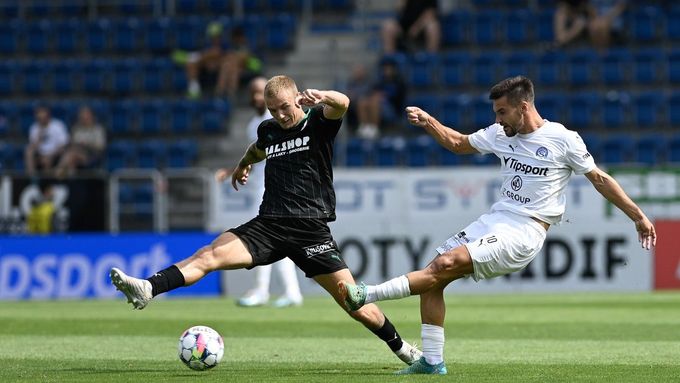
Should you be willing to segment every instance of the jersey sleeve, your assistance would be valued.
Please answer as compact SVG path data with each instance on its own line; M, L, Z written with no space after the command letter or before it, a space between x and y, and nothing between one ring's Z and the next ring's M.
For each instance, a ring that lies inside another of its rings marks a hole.
M593 170L596 166L593 157L588 151L584 142L577 132L569 131L565 138L566 148L566 159L567 165L571 167L576 174L584 174Z
M485 128L481 129L476 132L471 134L468 136L470 144L482 154L488 154L494 152L495 143L496 139L498 126L496 123Z
M257 130L257 138L255 143L256 147L257 148L261 150L265 150L266 146L265 135L266 137L267 124L268 120L264 120L266 121L261 122L258 127Z
M335 119L334 120L328 119L323 115L323 105L313 107L311 112L314 118L319 120L321 129L316 133L323 137L330 138L334 138L337 134L342 124L343 118Z

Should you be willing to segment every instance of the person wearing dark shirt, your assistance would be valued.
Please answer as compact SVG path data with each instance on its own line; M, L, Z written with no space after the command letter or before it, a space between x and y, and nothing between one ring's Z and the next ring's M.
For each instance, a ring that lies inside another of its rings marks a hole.
M247 182L252 164L265 160L265 191L258 216L243 225L225 231L210 244L201 248L193 255L145 279L132 278L116 268L111 268L110 277L117 289L124 293L135 309L143 309L155 295L195 283L211 271L250 268L273 263L287 256L303 271L331 294L338 304L343 307L341 296L336 287L341 280L354 280L341 255L327 223L335 219L335 196L331 164L334 140L349 104L349 98L340 92L309 89L299 92L294 81L288 76L274 76L265 85L265 102L273 118L262 122L258 129L257 140L251 144L231 175L232 186L236 189ZM393 325L375 305L368 305L360 310L348 313L382 339L401 360L409 365L421 358L422 352L401 339ZM221 182L227 178L226 172L219 172L216 178Z
M441 29L437 14L438 10L437 0L406 0L400 2L398 13L395 18L388 19L383 23L381 33L384 53L389 54L393 53L397 50L403 50L408 42L416 40L420 35L424 35L425 39L425 48L430 52L437 52L439 48L441 37Z
M392 124L398 120L404 107L406 96L407 88L399 70L397 63L392 57L386 56L380 61L380 72L377 80L373 85L369 95L365 98L359 100L360 106L364 112L363 117L357 132L360 137L370 139L377 138L380 134L380 129Z

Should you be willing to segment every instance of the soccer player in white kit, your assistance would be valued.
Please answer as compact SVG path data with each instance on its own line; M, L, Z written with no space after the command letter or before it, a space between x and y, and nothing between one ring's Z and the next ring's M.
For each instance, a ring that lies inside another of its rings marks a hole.
M296 273L296 267L293 261L287 257L271 265L263 265L255 268L255 285L236 301L239 306L250 307L268 304L272 268L276 267L285 290L283 295L273 302L273 306L280 308L294 306L300 306L303 302L303 297L301 293ZM251 104L256 113L248 122L247 131L249 142L257 141L257 129L262 121L273 118L265 104L264 93L267 79L263 77L257 77L252 79L249 85ZM264 193L264 165L260 164L252 167L249 177L250 184L258 189L259 200ZM219 169L216 173L216 179L229 173L229 169Z
M338 284L348 310L356 310L365 304L382 300L397 299L412 295L420 295L423 350L423 357L417 362L396 374L447 374L443 358L445 304L443 294L444 288L454 280L469 276L477 281L511 273L525 268L541 249L550 225L559 223L565 210L565 189L572 173L584 174L598 192L620 209L634 222L642 247L648 250L656 244L656 234L653 225L643 212L627 195L613 178L598 168L578 133L567 129L561 124L543 119L535 108L533 84L527 77L518 76L502 80L491 89L489 98L493 101L493 110L496 116L495 123L470 135L465 135L445 126L424 111L416 107L406 107L409 123L423 128L443 146L457 154L492 153L500 158L503 178L499 199L488 212L436 248L438 256L424 268L373 286L351 284L343 281Z

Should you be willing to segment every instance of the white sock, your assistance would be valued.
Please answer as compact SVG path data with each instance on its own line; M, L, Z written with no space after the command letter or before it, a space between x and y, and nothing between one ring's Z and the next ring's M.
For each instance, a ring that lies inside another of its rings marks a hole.
M443 362L443 351L445 340L443 327L427 324L422 324L421 327L422 346L423 356L429 365L435 365Z
M276 263L277 269L284 285L286 298L296 302L301 302L303 298L300 289L296 272L296 265L291 259L286 257Z
M395 278L378 285L371 286L367 286L367 295L365 303L369 303L384 300L399 299L405 297L410 296L410 288L408 279L404 274L402 276Z
M255 268L256 273L255 280L255 285L254 290L260 295L267 297L269 296L269 292L271 275L272 265L263 265Z

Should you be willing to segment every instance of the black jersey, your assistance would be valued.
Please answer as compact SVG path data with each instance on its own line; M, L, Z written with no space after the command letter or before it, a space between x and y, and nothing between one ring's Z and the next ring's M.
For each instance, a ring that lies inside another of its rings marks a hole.
M303 120L293 128L285 130L273 119L264 120L258 128L257 148L266 152L265 178L265 190L262 203L259 210L259 215L265 217L321 218L330 221L335 220L335 195L333 184L332 160L334 140L343 120L328 120L323 115L323 105L318 105L308 110Z

